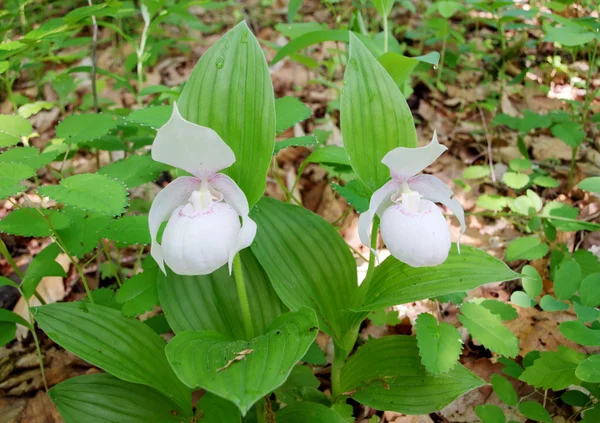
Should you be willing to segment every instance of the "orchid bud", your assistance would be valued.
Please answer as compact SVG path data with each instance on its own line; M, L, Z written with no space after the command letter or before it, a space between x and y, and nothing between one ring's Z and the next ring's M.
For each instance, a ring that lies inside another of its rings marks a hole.
M435 133L429 145L419 148L409 148L399 147L387 153L382 162L390 168L392 179L372 195L369 209L359 217L359 236L364 244L369 245L371 223L375 214L379 215L381 219L380 229L382 238L393 256L399 260L413 267L437 266L447 259L451 245L450 231L445 218L435 203L439 202L447 206L460 221L462 233L466 228L463 207L453 196L452 190L436 177L431 175L416 175L434 162L447 148L440 144Z
M211 129L187 121L180 115L175 103L173 114L168 122L158 130L152 149L152 159L186 170L194 176L178 177L156 196L149 213L149 223L152 240L151 254L165 274L165 263L176 273L182 275L203 275L211 273L227 263L231 272L232 260L237 253L251 244L256 234L256 223L248 217L249 207L245 195L232 179L219 171L232 165L235 161L234 153L226 143ZM161 223L169 218L160 245L156 239Z

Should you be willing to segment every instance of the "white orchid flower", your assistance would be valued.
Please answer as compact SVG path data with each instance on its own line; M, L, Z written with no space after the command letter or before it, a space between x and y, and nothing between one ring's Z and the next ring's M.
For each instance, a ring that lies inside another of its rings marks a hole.
M170 120L159 129L152 146L152 159L185 170L193 175L178 177L160 192L153 201L149 214L149 224L152 242L151 254L166 275L164 262L176 273L182 275L203 275L211 273L227 263L231 274L232 260L237 253L251 244L256 234L256 223L249 218L249 205L244 193L232 179L219 171L232 165L235 161L235 154L214 130L186 121L180 114L175 103ZM162 237L162 245L158 243L157 236L160 226L168 217L168 222Z
M447 148L439 143L435 132L430 145L418 148L399 147L387 153L381 162L390 168L392 179L373 194L370 200L369 210L361 214L359 220L359 235L363 244L370 245L370 230L375 213L381 217L380 231L383 240L394 257L413 267L435 266L441 264L447 259L451 244L450 231L447 222L436 203L441 203L448 207L459 220L463 234L466 228L463 209L458 200L454 199L452 190L435 176L423 174L416 175L436 160Z

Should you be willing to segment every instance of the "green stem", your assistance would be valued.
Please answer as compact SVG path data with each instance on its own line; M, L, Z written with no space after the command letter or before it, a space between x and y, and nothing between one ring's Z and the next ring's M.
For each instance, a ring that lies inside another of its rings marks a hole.
M378 231L380 222L379 217L375 216L372 227L370 249L371 247L367 272L365 278L356 293L354 300L354 306L361 306L366 296L375 266L376 254L375 252L377 244Z
M94 304L95 302L90 289L83 269L78 262L76 258L71 255L65 247L62 241L57 233L52 226L49 220L48 220L56 242L59 247L68 257L71 262L75 267L80 276L83 285L90 303Z
M233 263L233 271L238 293L241 308L244 321L247 339L250 340L254 338L254 330L252 322L248 298L244 280L243 271L240 257L238 252L234 258Z
M143 81L143 62L145 49L148 36L148 32L150 24L150 17L144 17L144 25L141 36L140 40L140 44L136 51L137 59L137 96L137 100L138 106L142 107L142 99L139 93L142 89Z
M341 389L341 370L344 364L345 360L345 355L339 346L335 345L334 348L334 357L331 369L332 396L334 398L342 394Z
M17 109L18 109L17 105L16 100L13 93L12 86L13 80L12 82L8 76L4 79L4 80L8 98L11 103L13 110L14 114L17 114Z
M280 188L283 192L287 203L289 203L293 199L299 206L303 206L302 205L301 201L295 197L293 193L293 189L295 188L295 183L291 191L287 188L279 173L279 168L276 157L273 157L272 164L272 169L273 176Z
M500 18L497 18L497 28L500 39L501 49L501 58L500 67L499 78L501 82L501 92L504 93L504 86L505 60L506 44L506 40L504 32L502 23L500 22Z
M447 34L445 34L442 41L442 47L440 55L440 61L438 69L438 71L436 79L436 88L439 89L439 88L441 81L444 65L445 51L446 51L447 43Z
M384 41L384 53L387 53L388 51L388 40L389 36L388 31L388 19L387 15L384 15L383 17L383 21Z
M591 100L590 89L591 81L593 73L592 72L595 64L598 48L598 42L594 43L594 48L591 54L591 57L588 57L589 61L589 65L586 80L586 91L583 110L582 117L582 127L585 132L586 130L587 119ZM578 150L578 146L572 148L572 154L569 173L569 182L568 187L570 191L573 185L573 179L576 162L576 157Z
M24 278L24 274L18 266L9 252L6 245L2 239L0 239L0 254L2 254L12 268L15 273L21 280Z
M4 242L0 238L0 254L5 257L7 261L10 265L15 273L22 281L25 276L16 263L7 248ZM46 305L45 301L37 291L34 291L34 295L39 301L42 305Z
M119 287L123 286L122 285L122 282L120 276L120 261L119 259L119 263L115 263L111 256L107 246L102 240L100 242L102 246L102 249L106 257L110 264L116 268L115 274L115 278Z
M569 191L572 187L573 185L574 169L575 171L576 160L578 149L578 147L572 147L571 161L570 165L568 183L568 187Z
M48 387L46 379L44 366L43 363L43 359L39 342L36 332L35 333L34 317L31 311L29 300L25 295L21 288L19 286L18 290L21 296L25 301L32 324L30 329L34 340L41 371L43 382L47 393ZM0 239L0 252L11 266L19 278L23 281L24 275L17 265L12 256L9 252L3 240ZM34 294L43 306L46 304L42 297L35 290Z
M98 33L98 26L96 16L92 14L92 39L91 52L92 66L90 78L91 78L91 83L93 104L95 113L100 113L97 89L97 55ZM88 0L88 6L93 7L92 0Z
M584 105L582 121L583 129L585 130L591 99L590 90L591 81L598 50L598 43L596 42L590 58L589 59L589 65L586 80L586 91Z
M25 302L28 309L28 313L29 313L32 324L30 330L32 334L36 348L36 351L40 367L42 377L44 385L46 392L48 392L48 386L43 362L43 358L39 341L35 328L35 320L33 315L31 311L31 307L29 301L20 288L19 290Z
M353 209L352 205L351 207L350 205L333 223L332 221L332 225L336 226L339 222L343 220Z

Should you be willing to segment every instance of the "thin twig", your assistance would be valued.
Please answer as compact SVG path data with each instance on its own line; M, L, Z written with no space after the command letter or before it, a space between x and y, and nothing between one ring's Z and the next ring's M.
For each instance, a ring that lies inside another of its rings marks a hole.
M97 52L98 30L98 26L97 21L95 15L92 15L92 47L91 51L92 67L91 71L92 93L94 109L97 114L100 111L96 84L97 72ZM88 0L88 4L90 7L93 6L92 0Z
M138 106L142 107L142 99L140 95L140 91L142 90L143 80L143 65L144 53L148 36L148 32L150 25L151 21L151 17L145 5L142 4L142 8L141 11L144 22L144 24L140 40L140 44L136 51L137 59L137 77L138 81L137 86L138 93L137 94L137 100Z
M477 107L479 111L483 126L486 137L487 143L488 160L490 168L491 176L493 182L496 183L496 178L493 161L492 150L492 145L491 136L490 136L485 117L483 111L478 105Z

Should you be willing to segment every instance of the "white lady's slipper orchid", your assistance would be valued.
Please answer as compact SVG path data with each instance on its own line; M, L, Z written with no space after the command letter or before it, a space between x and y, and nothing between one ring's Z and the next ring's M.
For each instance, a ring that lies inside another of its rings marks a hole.
M203 275L211 273L228 262L231 273L232 261L237 253L251 244L256 234L256 223L249 218L249 205L243 192L231 178L219 172L235 163L235 155L229 146L211 129L185 120L180 114L175 103L170 120L159 129L152 146L152 159L186 170L194 176L180 176L162 190L155 198L149 213L149 224L152 242L151 254L165 274L164 262L176 273L182 275ZM168 217L168 222L162 237L162 245L158 243L157 236L160 226Z
M454 199L452 190L434 175L416 175L436 160L447 148L439 143L435 132L430 145L418 148L399 147L387 153L381 162L390 168L392 179L373 194L370 200L369 210L361 214L359 220L359 236L364 245L370 245L370 227L376 212L381 218L380 230L382 238L393 256L399 260L413 267L435 266L441 264L447 259L451 244L450 230L445 218L435 203L441 203L448 207L459 220L463 233L466 228L463 209L458 200Z

